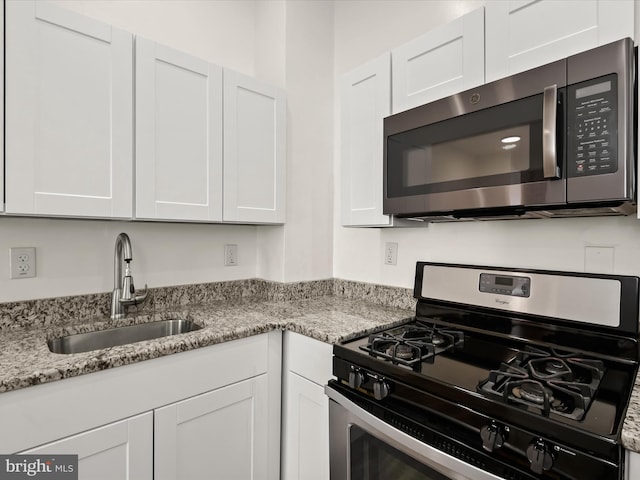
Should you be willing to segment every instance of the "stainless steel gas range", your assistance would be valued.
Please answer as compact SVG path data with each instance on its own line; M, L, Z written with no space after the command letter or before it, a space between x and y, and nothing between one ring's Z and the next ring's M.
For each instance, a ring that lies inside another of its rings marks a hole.
M489 479L622 480L624 476L624 453L619 437L638 366L638 323L639 281L638 277L470 266L417 262L415 282L416 314L406 324L334 346L333 372L336 378L325 388L330 401L331 480L452 479L480 480Z

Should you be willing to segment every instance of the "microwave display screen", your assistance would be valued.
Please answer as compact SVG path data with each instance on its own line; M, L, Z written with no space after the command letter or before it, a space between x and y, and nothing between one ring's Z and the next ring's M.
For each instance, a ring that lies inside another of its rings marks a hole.
M589 96L595 95L601 93L607 92L611 90L611 81L608 81L576 89L576 99L580 99Z

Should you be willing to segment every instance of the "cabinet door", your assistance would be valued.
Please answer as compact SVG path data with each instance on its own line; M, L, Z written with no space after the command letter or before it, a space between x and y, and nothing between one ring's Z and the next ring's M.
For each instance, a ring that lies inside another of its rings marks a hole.
M328 398L324 392L324 388L290 371L287 374L287 388L285 402L286 415L283 446L284 451L283 460L283 480L290 480L304 479L309 480L329 480L329 448L328 431L329 427L328 408Z
M392 103L393 113L397 113L473 87L484 83L484 8L479 8L447 24L432 30L418 38L393 50L392 55L392 86L393 90Z
M390 114L391 90L391 62L389 54L385 54L345 74L341 82L341 170L341 200L342 226L385 226L391 223L391 217L382 214L383 189L383 119Z
M625 479L629 480L633 480L640 477L640 453L634 452L628 450L626 451L627 461L627 471L625 475Z
M224 186L223 219L229 222L264 223L285 223L286 142L286 109L284 92L277 88L268 86L254 79L229 70L224 70Z
M2 69L2 73L0 76L0 212L4 212L4 0L0 6L0 69Z
M256 480L268 478L268 432L267 374L259 376L174 404L155 410L154 441L155 451L155 480L202 480L212 478L231 480Z
M487 81L491 81L550 62L560 59L573 54L626 37L634 37L634 0L579 0L571 1L541 0L488 0L486 7L486 71Z
M133 92L132 35L97 21L46 3L29 1L7 1L6 84L6 209L8 213L25 214L130 218L132 214Z
M132 418L111 424L23 452L21 454L78 454L78 480L153 480L153 414L149 412Z
M199 221L222 221L222 68L140 37L136 37L136 218Z

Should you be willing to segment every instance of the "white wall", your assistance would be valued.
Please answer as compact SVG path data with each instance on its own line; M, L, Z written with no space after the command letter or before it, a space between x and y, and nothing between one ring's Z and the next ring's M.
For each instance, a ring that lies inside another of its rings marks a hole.
M136 288L141 289L145 283L153 287L248 278L255 277L256 237L254 226L220 226L185 224L136 223L132 222L21 218L3 217L0 222L0 302L91 293L107 292L113 290L114 249L116 236L122 231L130 235L133 251L132 271ZM37 277L9 281L9 247L36 247ZM224 243L238 243L239 266L223 267L223 247Z
M333 237L332 220L333 190L332 167L333 141L333 3L322 0L292 1L273 1L260 2L259 15L273 25L281 25L280 35L285 48L267 52L272 61L269 66L275 78L281 73L287 93L288 110L287 149L287 223L282 227L259 227L258 232L259 245L257 275L261 278L277 281L286 282L331 278ZM285 64L278 70L278 57Z
M434 224L418 229L361 229L340 227L339 202L339 149L335 148L336 200L334 212L334 276L338 278L406 287L412 286L416 260L420 260L514 267L524 267L582 271L611 271L622 274L640 275L640 221L634 217L607 218L527 220ZM434 28L483 5L483 1L434 1L340 0L335 4L335 55L336 77L365 62ZM394 266L383 265L383 249L386 242L398 242L398 264ZM336 115L336 145L339 145L339 116Z

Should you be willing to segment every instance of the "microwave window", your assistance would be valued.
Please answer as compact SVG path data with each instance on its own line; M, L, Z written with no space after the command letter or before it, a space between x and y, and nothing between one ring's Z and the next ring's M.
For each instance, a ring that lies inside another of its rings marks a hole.
M527 171L530 167L530 125L521 125L481 134L433 144L405 147L403 154L403 187L409 187L463 180L467 179Z
M390 198L439 193L496 186L515 185L531 182L537 182L543 180L542 155L542 131L543 95L539 94L530 97L442 120L434 123L422 124L420 117L412 118L410 123L399 116L398 125L394 125L394 116L385 121L391 130L398 128L397 133L388 134L386 138L385 160L386 164L385 177L386 195Z

